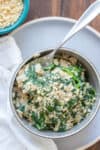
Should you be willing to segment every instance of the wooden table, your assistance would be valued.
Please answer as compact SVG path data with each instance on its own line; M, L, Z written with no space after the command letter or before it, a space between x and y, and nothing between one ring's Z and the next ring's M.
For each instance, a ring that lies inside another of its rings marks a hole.
M71 18L78 19L80 16L84 11L91 3L95 1L96 0L30 0L31 2L30 11L28 17L26 21L27 21L37 18L49 16L60 16L67 17ZM90 25L100 32L100 15L98 16L93 20L95 21L92 21Z
M76 19L78 19L80 16L84 11L91 3L95 1L96 0L31 0L31 2L29 14L27 18L26 22L30 20L42 17L51 16L59 16L68 17ZM90 25L96 29L96 30L100 32L100 15L96 17L94 21L92 21ZM86 150L100 150L100 141L99 141L91 147Z

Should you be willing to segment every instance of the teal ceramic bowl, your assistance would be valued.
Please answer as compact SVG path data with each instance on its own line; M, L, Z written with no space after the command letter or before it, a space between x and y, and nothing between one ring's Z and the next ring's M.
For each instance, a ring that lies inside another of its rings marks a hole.
M25 20L28 14L30 6L30 0L23 0L24 6L23 10L20 16L17 21L13 24L5 28L0 28L0 35L3 35L12 31L22 24Z

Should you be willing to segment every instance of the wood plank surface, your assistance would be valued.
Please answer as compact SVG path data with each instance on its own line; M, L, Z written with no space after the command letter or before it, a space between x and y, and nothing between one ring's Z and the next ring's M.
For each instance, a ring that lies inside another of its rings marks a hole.
M31 2L29 14L26 21L27 21L37 18L51 16L60 16L67 17L75 19L78 19L85 10L91 3L95 1L96 0L30 0ZM90 25L98 31L100 32L100 15L98 16L92 21Z

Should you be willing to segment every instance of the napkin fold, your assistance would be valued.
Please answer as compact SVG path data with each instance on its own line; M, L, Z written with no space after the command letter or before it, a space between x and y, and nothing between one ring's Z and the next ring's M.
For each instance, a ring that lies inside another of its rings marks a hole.
M9 95L9 88L11 79L14 72L14 71L18 65L22 62L22 58L20 50L17 45L13 37L9 36L8 36L0 39L0 149L5 150L28 150L50 150L48 149L57 150L57 148L53 140L41 138L34 135L32 136L27 132L22 129L21 128L16 120L13 116L13 114L7 104L9 103L9 99L8 101Z
M7 69L10 69L14 67L15 65L19 64L22 60L22 58L20 50L15 41L13 37L12 37L6 36L8 37L1 38L0 41L0 65L1 65Z

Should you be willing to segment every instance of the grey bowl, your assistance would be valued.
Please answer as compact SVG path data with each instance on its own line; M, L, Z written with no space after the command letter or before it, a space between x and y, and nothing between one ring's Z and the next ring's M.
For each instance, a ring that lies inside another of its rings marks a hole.
M12 78L11 85L10 83L9 98L10 102L13 113L15 117L21 126L26 129L26 130L32 134L34 134L42 137L49 138L62 138L67 137L73 135L77 133L83 129L92 121L96 114L99 108L100 104L100 94L98 94L100 91L100 78L99 74L96 69L95 67L87 57L82 54L81 55L78 51L64 48L60 48L62 49L58 51L56 55L59 55L61 57L63 54L65 58L66 55L70 55L76 57L80 62L86 69L88 74L88 79L91 84L95 87L96 91L96 101L91 112L89 116L87 117L82 121L71 129L67 131L63 132L45 131L40 131L34 127L29 124L27 120L23 119L22 119L19 117L13 104L12 95L12 91L15 79L18 72L23 65L27 62L33 58L33 56L36 56L36 54L33 54L33 55L29 57L19 65L14 74ZM41 55L39 56L43 56L49 52L53 50L52 49L48 50L42 50L37 53ZM35 60L35 57L34 58Z

